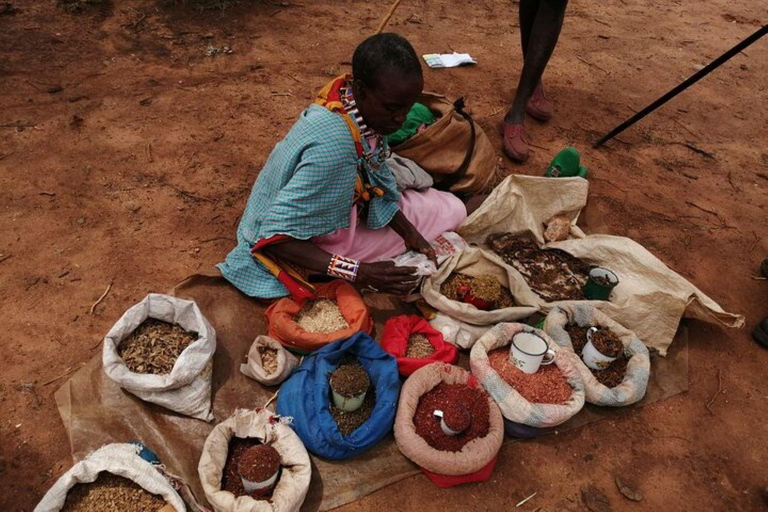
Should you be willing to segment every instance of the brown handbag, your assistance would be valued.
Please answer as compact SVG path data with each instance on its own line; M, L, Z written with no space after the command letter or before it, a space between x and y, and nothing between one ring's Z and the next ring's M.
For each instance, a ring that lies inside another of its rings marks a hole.
M436 116L437 120L423 131L413 136L392 150L398 154L414 161L432 176L435 181L435 188L468 195L486 192L493 184L498 157L490 141L484 131L474 121L470 114L464 111L464 99L460 98L452 104L445 96L433 93L425 92L420 97L418 101L428 107Z

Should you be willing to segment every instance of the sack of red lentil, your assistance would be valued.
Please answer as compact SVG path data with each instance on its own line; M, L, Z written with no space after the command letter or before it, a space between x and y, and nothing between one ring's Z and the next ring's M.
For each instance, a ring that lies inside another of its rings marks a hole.
M382 334L381 347L396 358L399 372L402 376L408 376L420 368L434 362L443 362L451 364L455 364L458 360L459 355L456 347L446 342L440 332L433 328L427 320L417 315L398 315L387 320Z
M353 286L343 280L336 280L331 282L317 285L314 299L298 302L289 297L278 300L266 310L269 336L277 340L290 350L300 353L312 352L332 342L350 337L357 332L371 333L373 325L369 310L362 297Z
M89 492L88 485L95 483L100 488L99 493L103 499L110 500L113 492L133 501L134 507L138 502L146 505L145 510L154 510L158 512L186 512L186 506L171 482L160 472L159 463L153 464L141 456L147 449L138 443L116 443L103 446L76 464L57 480L35 508L33 512L57 512L65 508L65 503L72 490L68 505L74 511L78 507L73 501L81 502L97 499L93 492ZM109 501L101 504L119 508L121 504ZM81 488L83 492L78 492L76 486Z
M328 345L307 356L289 379L283 383L278 394L277 411L279 415L293 418L292 426L310 453L330 459L345 459L360 455L374 446L391 431L394 420L400 383L396 360L388 354L366 333L358 333L351 337ZM362 407L350 413L339 412L332 397L330 381L333 373L350 360L363 368L370 384L364 394ZM349 430L342 434L342 426ZM352 427L348 421L355 421Z
M491 326L500 322L520 320L538 311L536 298L525 283L521 275L495 255L478 248L470 247L445 262L436 273L425 279L421 287L421 293L426 302L435 309L459 321L476 326ZM444 295L455 291L452 284L457 278L466 279L474 279L481 278L487 281L495 282L501 299L497 303L503 305L495 310L493 304L484 309L477 308L478 301L470 303L466 293L463 301Z
M541 429L545 429L562 424L580 411L585 403L585 393L583 380L569 353L565 352L542 331L521 323L500 323L492 328L475 343L470 353L470 364L471 370L491 396L498 404L505 419L515 424ZM504 372L513 375L524 374L509 362L509 346L513 336L521 332L532 333L544 339L556 354L552 365L540 367L537 375L544 376L548 379L537 380L537 389L526 390L526 396L535 397L535 401L530 401L508 383L494 367L489 357L501 363ZM548 399L556 403L545 403ZM557 369L548 370L551 366Z
M640 401L645 396L650 373L650 356L646 346L635 334L607 316L604 312L587 305L579 304L555 306L545 318L544 330L559 346L574 353L574 364L580 372L585 385L586 402L602 406L626 406ZM586 343L586 332L591 326L607 330L619 340L624 350L604 370L591 370L580 357L582 350Z
M489 480L504 438L504 423L498 405L487 395L474 376L462 368L444 363L433 363L418 369L406 381L401 391L394 430L398 447L405 456L418 465L427 477L438 487L450 487L461 484ZM464 430L457 435L443 431L443 423L447 409L455 406L470 421L464 425ZM435 416L438 411L442 418Z
M102 360L106 375L127 391L148 402L154 403L184 415L207 421L214 419L211 409L212 358L216 349L216 333L194 302L167 295L151 293L147 295L143 300L126 311L104 338Z
M280 511L293 512L299 510L306 496L309 486L311 474L311 465L309 456L301 441L288 425L288 419L276 416L266 408L257 410L238 410L230 417L216 426L206 439L198 467L199 476L206 498L216 512L267 512ZM234 443L241 440L253 441L253 445L266 445L276 449L280 459L278 478L270 496L258 500L245 493L235 463L233 468L230 450ZM232 486L238 496L227 490L222 489L222 481L233 480L237 485Z
M266 386L276 386L289 377L298 364L297 358L289 352L276 340L265 335L259 335L252 344L247 355L247 362L240 366L240 372Z

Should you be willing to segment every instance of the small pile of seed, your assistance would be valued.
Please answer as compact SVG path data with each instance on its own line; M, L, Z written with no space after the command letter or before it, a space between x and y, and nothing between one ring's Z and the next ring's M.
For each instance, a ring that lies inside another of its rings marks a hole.
M490 409L487 396L483 390L463 384L447 384L442 382L420 397L413 419L416 433L424 439L429 445L438 450L455 452L460 451L465 444L474 439L486 436L490 428ZM441 427L439 419L434 416L435 410L441 410L446 414L452 417L451 409L458 407L469 412L469 426L458 435L452 436L445 434Z
M142 488L137 484L126 478L115 475L102 471L94 482L85 484L77 484L68 493L62 512L156 512L167 504L162 497L150 493Z
M238 461L237 468L240 475L247 480L254 483L264 482L269 479L279 470L281 461L280 455L274 447L262 444L252 447L245 451Z
M475 277L459 273L452 273L441 285L441 294L454 301L464 302L467 288L477 298L483 300L491 305L490 309L501 309L515 306L514 298L508 288L502 285L496 277L491 275L482 275Z
M274 349L267 346L259 346L258 350L261 357L262 367L268 376L278 370L277 356L278 352Z
M365 370L358 361L340 363L338 368L331 373L329 380L330 387L339 394L348 398L357 396L368 390L370 383L370 378Z
M148 318L134 331L118 344L117 350L118 354L123 360L130 371L135 373L163 375L170 373L176 361L182 352L199 337L196 333L185 331L181 326L155 319Z
M527 238L509 233L499 233L488 236L486 244L508 264L520 272L533 291L548 302L563 300L584 300L583 287L588 278L589 265L563 251L555 249L540 249L535 242Z
M329 333L346 329L350 326L342 314L336 302L326 299L315 300L307 301L301 311L296 315L295 320L301 328L309 332L324 333Z
M565 378L561 370L554 364L540 367L536 374L527 374L516 367L509 359L509 347L502 347L488 352L490 365L506 383L516 390L521 396L530 402L535 403L560 404L566 403L573 393L572 389Z
M600 383L609 388L615 387L623 382L629 360L622 350L614 361L606 368L602 370L597 370L587 367ZM590 326L585 327L581 327L575 324L567 324L565 329L571 340L575 353L581 357L583 349L587 342L587 332ZM602 329L593 335L593 344L596 337L599 338L606 336L612 337L621 344L620 340L616 337L614 333L607 329ZM599 337L597 333L602 333Z
M419 333L415 333L410 336L407 343L407 347L405 353L405 357L410 358L421 358L419 359L427 358L435 352L435 348L430 342L427 336Z
M221 489L232 493L235 497L248 496L256 500L270 500L272 492L260 496L254 493L247 493L244 489L238 468L239 463L249 449L255 446L262 444L259 439L251 438L240 438L234 437L229 441L227 458L224 465L221 485Z

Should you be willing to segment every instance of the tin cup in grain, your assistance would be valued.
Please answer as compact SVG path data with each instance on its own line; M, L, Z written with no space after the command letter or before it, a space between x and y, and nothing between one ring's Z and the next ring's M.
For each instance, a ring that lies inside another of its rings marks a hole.
M549 347L548 342L538 335L534 333L522 331L513 336L510 346L510 361L519 369L525 373L530 374L535 374L539 369L541 365L548 365L554 362L556 355L555 351Z

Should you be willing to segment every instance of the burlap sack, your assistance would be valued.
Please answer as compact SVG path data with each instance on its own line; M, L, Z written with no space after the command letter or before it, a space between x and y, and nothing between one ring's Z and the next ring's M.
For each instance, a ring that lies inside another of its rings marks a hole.
M311 468L309 456L300 439L286 423L286 419L276 417L267 409L254 410L238 410L226 420L216 426L206 439L198 467L198 472L206 498L216 512L291 512L299 510L306 496L311 476ZM242 438L255 438L277 450L280 455L282 470L277 484L269 501L255 500L247 496L235 498L233 494L221 489L223 470L227 458L229 442L233 437Z
M603 406L626 406L637 402L644 397L650 374L650 359L648 349L634 333L608 317L605 313L590 306L581 304L555 306L545 318L544 331L561 347L573 353L572 341L564 328L570 323L574 323L582 327L599 326L610 330L621 339L625 354L629 359L625 376L621 384L613 388L609 388L599 382L579 356L573 352L574 364L581 374L585 387L585 396L588 403Z
M491 329L474 344L470 353L470 364L471 370L499 406L504 417L513 422L537 428L547 428L562 424L580 411L585 403L585 391L583 381L571 358L572 354L566 353L564 358L562 349L542 331L526 325L517 323L500 323ZM522 331L535 333L548 341L549 345L557 354L554 364L560 369L573 390L571 398L565 404L550 404L532 403L523 398L519 393L506 383L490 365L488 355L491 350L510 345L512 336Z
M472 132L470 122L454 110L454 104L441 95L426 92L417 100L430 108L437 118L434 123L393 149L401 156L413 160L435 179L436 187L440 188L440 183L460 168L466 157L470 147ZM450 187L451 191L472 194L484 192L491 186L496 173L499 156L481 127L475 122L475 142L471 158L464 177Z
M144 400L164 407L182 414L212 422L211 401L212 360L216 347L216 333L194 302L162 294L148 294L141 302L127 310L107 334L104 340L102 357L104 370L108 377L126 390ZM131 372L117 352L118 344L149 318L180 325L184 330L198 333L198 339L189 345L179 356L169 375L142 374Z
M473 325L481 326L522 319L538 311L535 306L537 299L527 286L521 275L517 271L505 264L498 256L478 248L470 247L443 263L437 272L424 280L421 287L422 296L430 306L457 320ZM481 310L470 304L451 300L440 293L441 284L454 272L458 272L473 276L488 274L495 276L503 285L509 289L518 305L510 308L487 311Z
M161 496L169 506L162 508L162 512L186 512L186 506L172 485L155 466L140 457L141 447L135 444L127 443L116 443L106 445L90 454L59 478L35 508L33 512L57 512L63 508L69 490L76 485L94 482L98 477L99 473L106 472L129 479L150 493Z
M470 441L457 452L444 451L433 448L416 432L413 418L421 396L431 390L441 382L448 384L467 384L471 386L479 386L477 380L468 372L460 367L442 363L432 363L414 372L406 381L401 390L394 428L395 439L400 450L406 457L421 467L441 475L464 475L480 471L499 453L504 437L504 427L501 412L495 402L489 396L490 416L490 428L487 436Z
M458 233L469 242L482 245L490 234L507 232L531 235L539 244L543 244L544 223L556 215L565 215L571 219L571 239L548 244L543 247L560 249L590 264L608 267L617 273L621 282L614 291L610 301L595 301L590 304L605 312L608 316L634 332L648 345L665 355L675 335L681 318L694 318L721 326L737 328L744 325L744 316L724 311L715 301L670 268L639 244L628 238L606 235L586 235L575 225L581 210L585 206L589 182L580 178L544 178L524 176L510 176L497 186L486 201L459 227ZM546 303L537 297L536 304L546 311L561 303Z
M241 373L267 386L274 386L278 385L288 378L298 364L298 359L284 348L278 341L265 335L259 335L252 344L247 355L247 362L240 366ZM273 372L269 373L264 368L261 354L259 350L260 347L268 347L277 351L277 367Z

